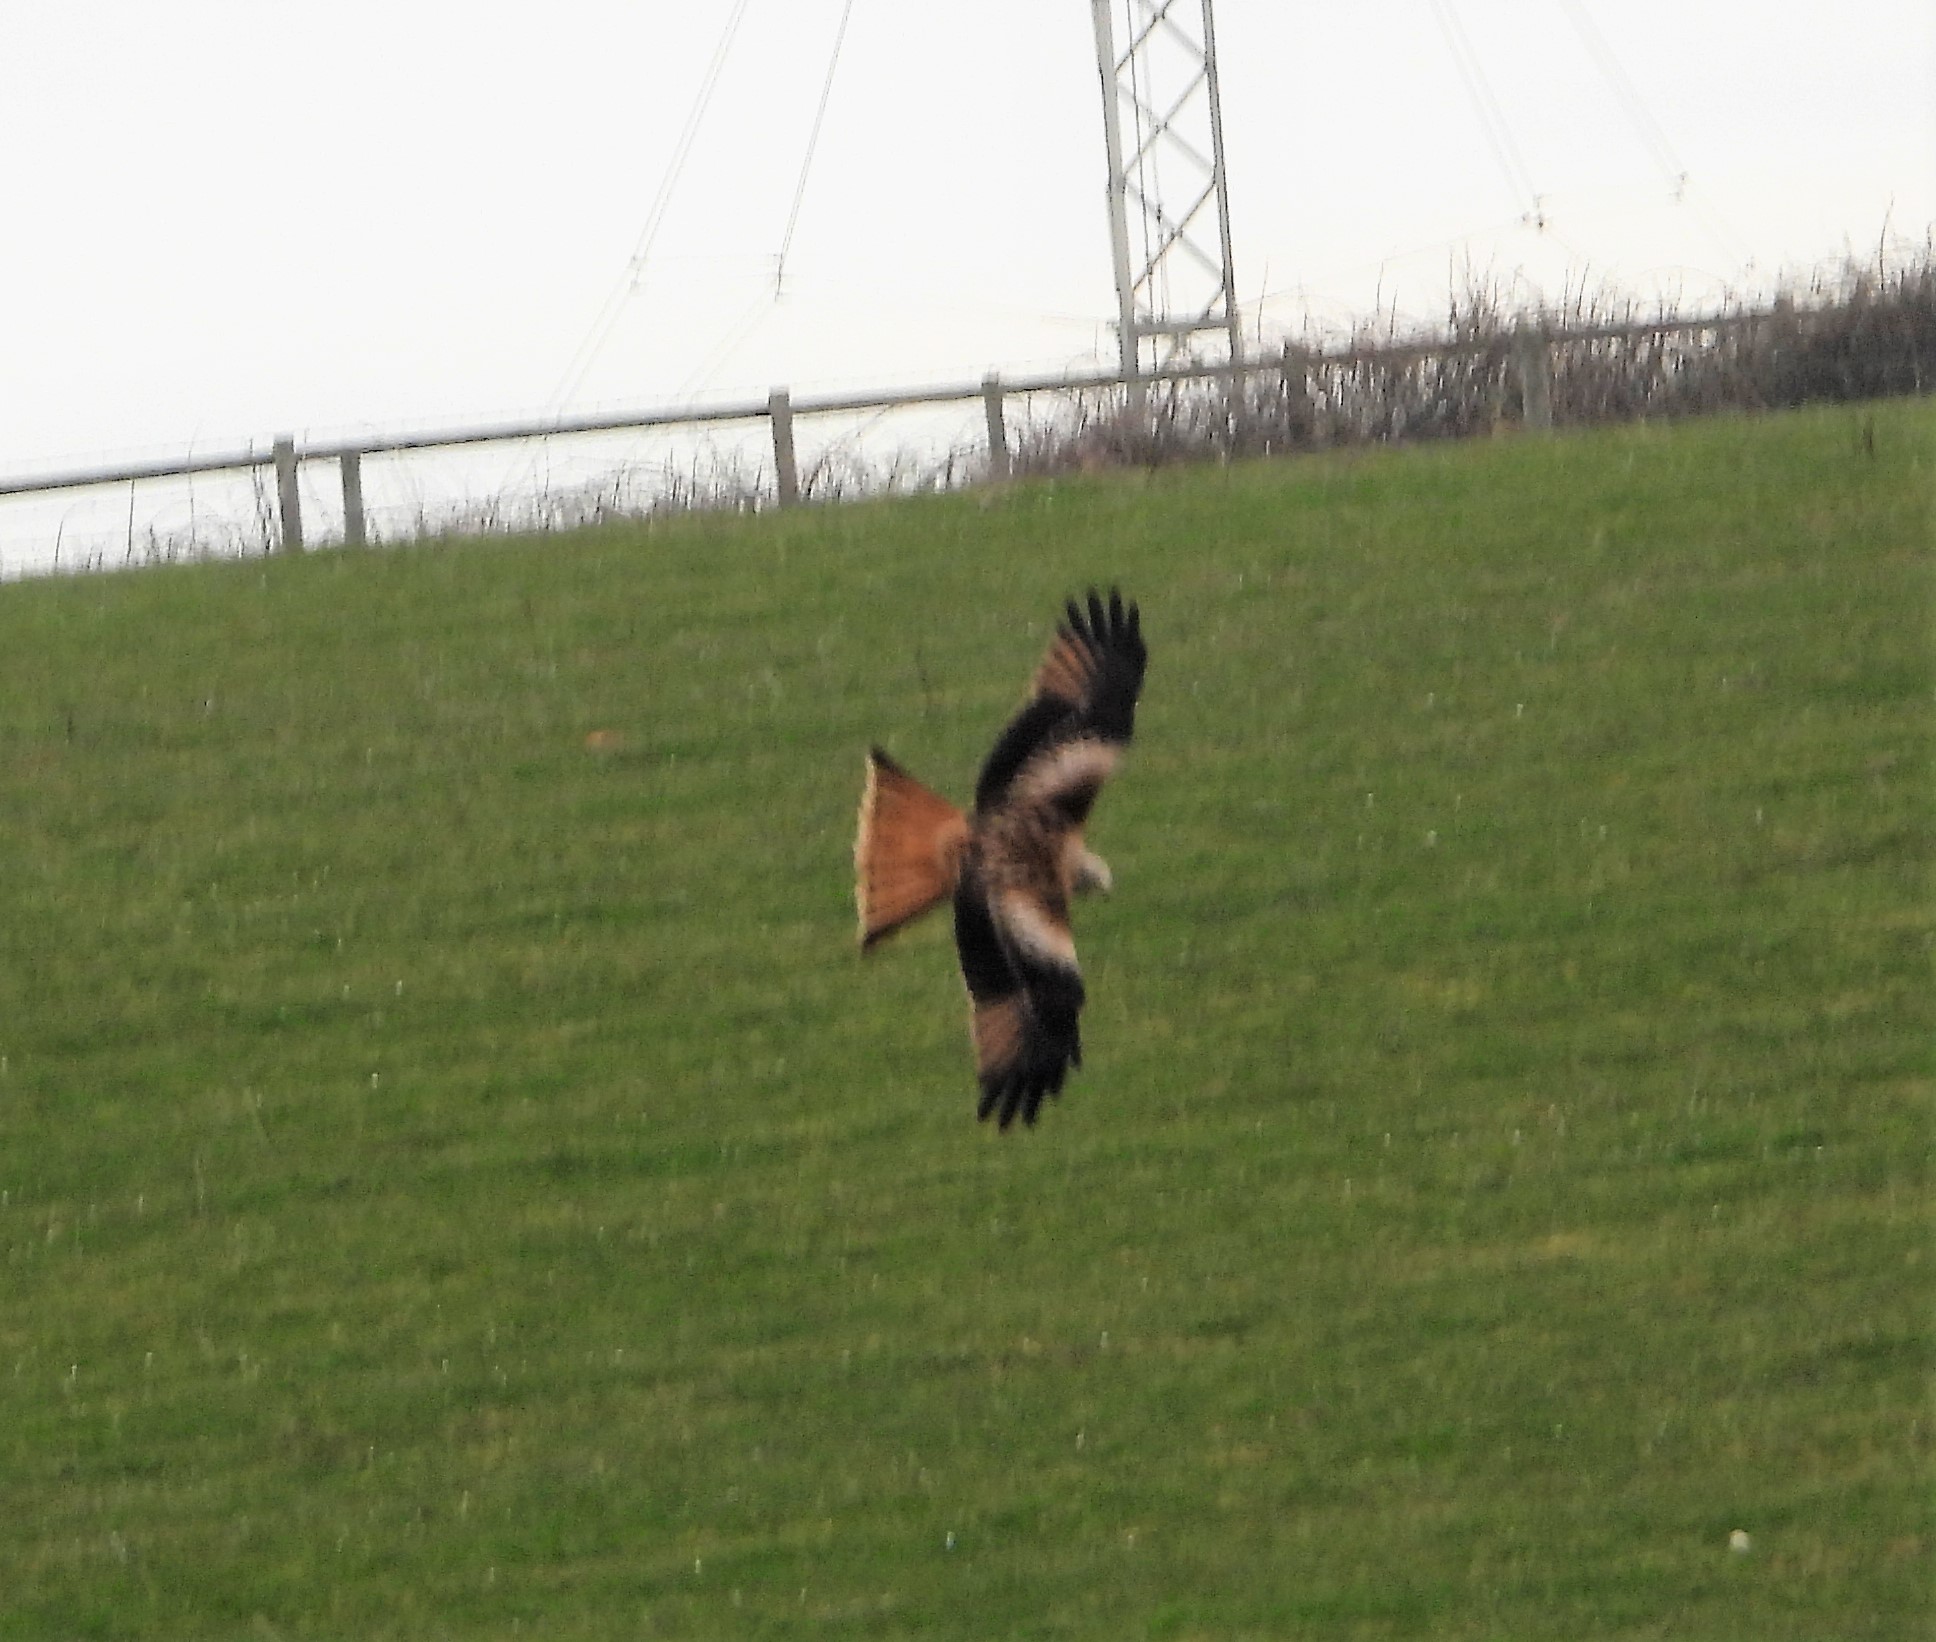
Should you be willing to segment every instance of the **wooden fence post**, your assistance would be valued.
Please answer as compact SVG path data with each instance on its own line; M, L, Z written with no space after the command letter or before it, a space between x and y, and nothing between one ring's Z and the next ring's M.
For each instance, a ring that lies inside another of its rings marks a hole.
M345 452L340 458L340 467L345 526L345 545L352 547L366 546L367 537L360 466L360 452Z
M1314 420L1310 387L1310 367L1307 352L1287 339L1282 346L1281 371L1287 437L1294 440L1301 431L1313 428Z
M792 506L799 501L799 486L794 443L790 397L786 389L777 387L770 393L768 406L774 448L778 501L781 506Z
M304 547L296 455L293 436L282 436L273 441L272 452L278 491L282 552L301 553Z
M982 386L989 448L989 477L999 481L1011 475L1011 461L1006 437L1004 399L998 374L991 372L984 377Z
M1541 331L1521 326L1514 330L1512 346L1514 362L1521 386L1524 426L1533 431L1550 431L1553 425L1552 404L1552 367L1551 344Z

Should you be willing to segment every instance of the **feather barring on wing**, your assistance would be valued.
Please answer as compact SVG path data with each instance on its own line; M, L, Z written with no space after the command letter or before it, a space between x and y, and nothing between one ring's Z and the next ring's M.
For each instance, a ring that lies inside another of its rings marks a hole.
M951 898L957 951L971 1006L971 1036L981 1094L977 1114L1006 1130L1018 1116L1028 1125L1081 1061L1079 1018L1086 996L1068 918L1071 899L1080 891L1110 888L1110 870L1084 844L1083 829L1098 792L1129 743L1147 660L1138 607L1113 590L1106 601L1092 589L1083 605L1071 600L1032 682L1030 696L997 739L978 776L973 810L966 814L922 785L877 747L869 755L855 850L857 903L863 951Z

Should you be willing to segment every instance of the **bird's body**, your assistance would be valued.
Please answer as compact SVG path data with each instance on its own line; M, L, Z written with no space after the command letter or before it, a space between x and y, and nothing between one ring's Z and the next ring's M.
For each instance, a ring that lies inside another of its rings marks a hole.
M870 751L855 851L861 945L864 951L943 901L953 899L956 948L971 1004L981 1117L995 1115L1004 1130L1020 1115L1029 1125L1081 1059L1079 1016L1086 997L1069 922L1070 899L1079 891L1110 887L1109 869L1084 844L1083 829L1097 793L1129 742L1147 657L1137 605L1089 593L1086 609L1070 601L1024 705L1003 731L979 773L973 810L966 814L919 783L878 747Z

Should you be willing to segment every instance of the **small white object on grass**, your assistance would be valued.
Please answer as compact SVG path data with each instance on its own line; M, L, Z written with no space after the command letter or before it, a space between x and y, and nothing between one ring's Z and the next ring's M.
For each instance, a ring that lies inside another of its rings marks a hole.
M956 1547L956 1537L953 1531L949 1531L946 1535L945 1540L945 1549L952 1552Z
M1751 1550L1752 1542L1750 1535L1744 1530L1737 1528L1732 1531L1729 1537L1729 1547L1732 1552L1738 1555L1745 1554Z

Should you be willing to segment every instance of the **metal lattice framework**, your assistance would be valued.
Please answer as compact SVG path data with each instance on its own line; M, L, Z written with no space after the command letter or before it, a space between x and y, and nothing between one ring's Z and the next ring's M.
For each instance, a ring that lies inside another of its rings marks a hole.
M1200 358L1199 338L1211 337L1213 352L1233 362L1241 358L1241 326L1236 301L1211 0L1091 0L1102 86L1109 177L1108 204L1123 375L1132 380L1184 358ZM1116 16L1123 17L1122 46L1117 45Z

